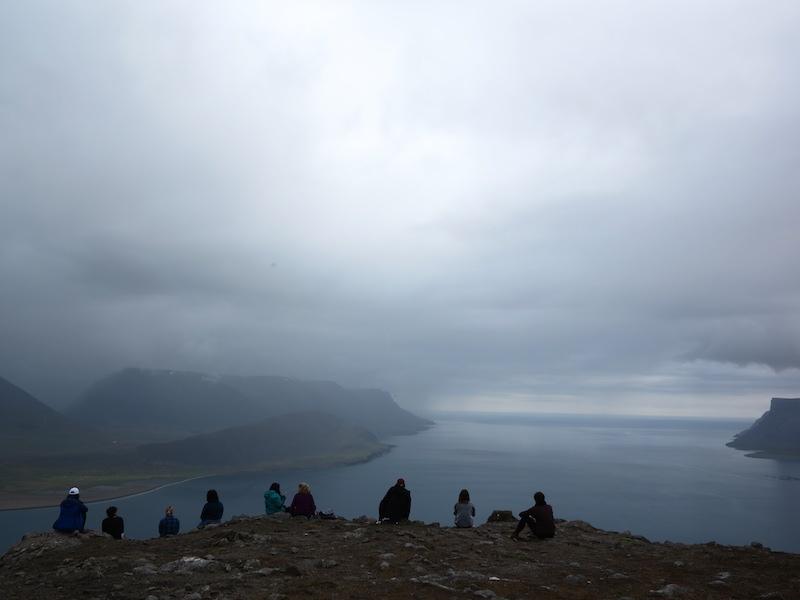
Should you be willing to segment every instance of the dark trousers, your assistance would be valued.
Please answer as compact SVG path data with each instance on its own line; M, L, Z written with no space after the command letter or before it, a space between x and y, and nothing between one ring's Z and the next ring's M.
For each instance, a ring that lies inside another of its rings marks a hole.
M533 534L536 535L536 524L535 520L531 517L527 515L521 515L517 526L515 530L514 535L519 535L527 524L529 526Z
M533 535L541 539L555 537L550 533L537 532L536 522L534 518L524 512L520 514L520 519L514 533L515 536L519 535L527 524L529 526Z

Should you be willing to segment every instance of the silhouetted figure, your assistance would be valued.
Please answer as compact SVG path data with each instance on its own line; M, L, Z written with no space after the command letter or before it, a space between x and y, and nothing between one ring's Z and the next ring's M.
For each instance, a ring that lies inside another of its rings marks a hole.
M459 494L457 505L456 503L454 507L454 522L456 527L463 528L468 528L473 527L474 524L475 508L470 501L469 491L463 488Z
M310 487L306 482L301 482L298 486L298 491L294 496L288 511L293 517L298 516L303 516L310 518L314 516L316 512L316 507L314 499L310 492Z
M86 516L88 509L80 499L78 487L74 487L69 490L67 497L60 504L60 513L58 518L53 525L54 530L64 533L82 532L85 530Z
M387 521L395 524L403 520L407 520L410 514L411 498L411 494L405 487L405 479L399 478L394 486L390 487L381 501L379 507L379 521Z
M180 532L180 520L174 516L174 509L172 506L168 506L165 510L165 517L160 520L158 529L160 537L164 537L176 535Z
M201 521L198 526L198 528L202 528L209 524L216 523L220 523L224 510L224 505L219 501L218 492L212 489L207 491L207 500L201 512Z
M286 496L281 493L279 483L273 482L270 486L269 490L264 493L265 511L267 515L278 513L286 510L285 503Z
M115 539L122 539L124 535L124 520L117 515L118 510L116 506L110 506L106 511L107 517L102 522L102 527L101 525L102 532L110 535Z
M534 536L541 539L554 537L555 531L555 525L552 508L550 505L545 502L545 495L541 491L534 493L534 506L526 510L519 513L520 520L511 538L517 540L519 539L519 535L526 525L529 526Z

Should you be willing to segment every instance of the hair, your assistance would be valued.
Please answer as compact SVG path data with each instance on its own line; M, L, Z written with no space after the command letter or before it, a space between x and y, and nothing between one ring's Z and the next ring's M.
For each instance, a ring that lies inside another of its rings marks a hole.
M470 497L469 493L467 489L462 489L459 494L458 501L460 503L467 503L470 501Z
M539 491L534 494L534 500L536 505L544 505L546 504L545 500L545 496L543 492Z
M207 491L206 500L208 502L213 502L211 501L217 502L219 501L219 497L217 492L215 489L211 489Z
M116 515L118 508L115 506L111 506L106 509L106 513L108 517L112 517Z
M270 491L274 491L280 494L280 485L278 482L274 482L270 485L269 489Z
M310 489L311 489L309 484L305 482L300 482L298 486L299 492L302 493L310 493Z
M173 516L174 512L174 510L173 506L169 505L171 506L167 506L165 510L165 515L168 516Z

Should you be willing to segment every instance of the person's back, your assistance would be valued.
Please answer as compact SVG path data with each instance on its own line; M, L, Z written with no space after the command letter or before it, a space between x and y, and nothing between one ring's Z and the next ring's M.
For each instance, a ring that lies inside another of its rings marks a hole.
M454 523L456 527L465 528L473 527L474 524L475 508L470 501L463 503L459 502L454 507L454 514L455 518Z
M201 513L201 520L208 521L214 521L218 522L221 520L224 513L224 505L218 500L213 500L205 503Z
M78 488L72 487L69 492L68 495L60 504L60 513L58 518L53 524L53 529L63 533L71 533L77 531L82 531L85 529L86 515L88 509L80 499Z
M519 513L520 519L514 532L511 537L516 540L526 525L528 525L533 535L539 539L552 538L555 534L555 522L552 507L546 503L544 494L541 492L534 493L534 506L526 510Z
M202 510L201 514L199 527L203 527L209 524L218 523L221 521L224 511L224 506L219 500L218 493L214 490L208 490L207 495L206 502Z
M180 528L180 522L178 518L174 517L174 510L172 506L168 506L165 511L165 517L160 520L159 525L159 536L164 537L178 535Z
M114 506L107 508L107 517L102 522L101 528L103 533L110 535L115 539L122 539L124 535L124 520L117 515L117 508Z
M473 527L474 524L475 508L470 501L469 493L467 489L462 489L459 494L458 501L454 507L454 523L456 527L465 528Z
M269 515L285 511L285 507L284 505L286 497L280 493L280 488L278 483L273 483L268 491L264 493L265 509L266 514Z
M314 516L316 512L316 507L314 499L310 492L310 485L303 483L301 483L297 492L293 498L292 502L288 510L292 516L303 516L310 518Z
M405 488L405 481L400 477L395 485L389 488L386 493L379 506L379 520L387 520L393 523L408 519L410 514L411 497L410 491Z
M535 535L540 538L552 538L555 534L555 522L552 507L548 504L543 504L539 505L534 505L531 509L531 514L536 524Z

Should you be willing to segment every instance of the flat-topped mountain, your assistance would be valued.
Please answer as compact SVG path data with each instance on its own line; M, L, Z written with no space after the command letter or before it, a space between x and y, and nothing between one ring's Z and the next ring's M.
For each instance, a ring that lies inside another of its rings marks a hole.
M726 445L743 450L754 450L769 454L800 454L800 398L772 398L770 408L749 428L735 435L734 439Z
M168 538L119 541L95 535L74 537L51 533L29 535L0 558L0 585L4 599L45 600L108 598L122 600L204 599L223 600L272 599L460 599L579 599L668 598L713 600L800 599L800 555L775 552L759 547L739 547L714 544L651 543L640 536L599 530L582 521L561 522L553 539L513 541L508 537L515 523L492 523L469 529L446 528L417 522L398 525L377 525L364 518L352 521L291 519L272 517L239 517L221 525Z
M170 442L143 445L138 448L139 454L150 461L191 465L205 465L209 467L241 467L256 468L262 465L274 465L290 461L293 466L315 462L325 464L364 460L388 450L388 446L381 444L371 432L326 413L307 411L276 416L255 424L235 427Z
M428 427L431 423L399 407L388 393L379 390L347 389L330 382L304 381L281 377L258 377L216 376L192 372L128 368L97 382L68 410L68 415L83 422L103 428L125 439L140 441L165 441L247 424L290 412L313 410L327 412L366 428L379 436L414 433Z
M217 379L201 373L127 368L94 383L66 412L71 418L105 429L122 438L138 441L174 439L193 434L208 432L252 422L258 408L240 392L220 383Z
M298 411L308 410L328 412L368 429L380 438L417 432L429 427L432 423L400 407L388 392L377 389L349 389L329 381L307 381L275 376L223 376L220 381L242 393L254 403L268 416Z

